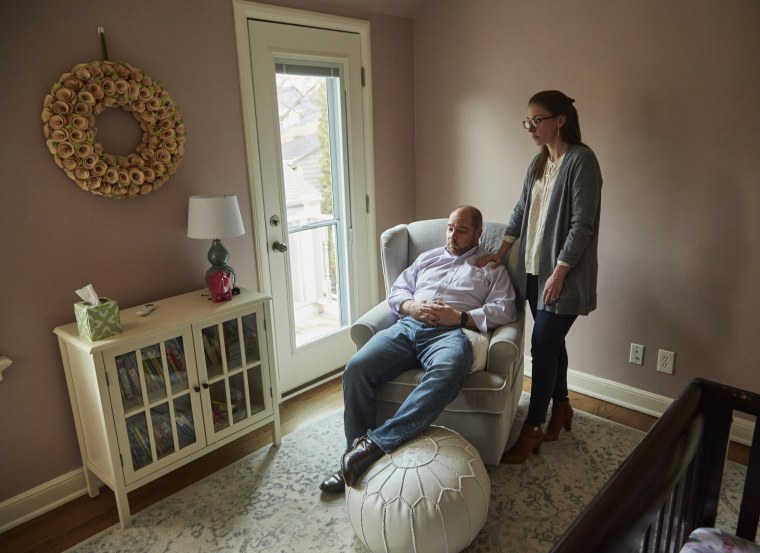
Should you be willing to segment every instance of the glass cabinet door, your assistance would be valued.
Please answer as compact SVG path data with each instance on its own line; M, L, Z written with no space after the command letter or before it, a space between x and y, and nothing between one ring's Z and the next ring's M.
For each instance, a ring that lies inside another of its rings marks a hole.
M240 316L217 319L202 326L199 332L205 366L199 368L199 378L201 382L204 407L212 416L206 422L206 433L209 443L235 432L241 428L252 424L264 417L271 406L268 372L264 371L266 360L262 360L263 334L263 310L259 308L254 312Z
M204 446L202 434L198 434L199 424L202 419L200 396L191 386L188 369L194 374L192 349L189 356L185 344L191 344L189 331L186 335L172 336L114 356L113 367L118 394L113 392L122 406L123 420L118 417L118 409L114 410L119 441L129 447L121 447L126 479L128 483L138 479L142 469L159 467Z

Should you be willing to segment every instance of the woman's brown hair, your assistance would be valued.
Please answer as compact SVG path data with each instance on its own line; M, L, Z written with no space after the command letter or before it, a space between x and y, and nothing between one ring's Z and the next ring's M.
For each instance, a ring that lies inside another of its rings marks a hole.
M550 112L552 116L563 115L566 117L566 122L560 129L560 136L563 141L569 144L577 144L584 145L581 140L581 134L577 111L573 104L575 100L561 92L556 90L549 90L537 93L530 99L529 104L536 104L541 106ZM547 146L544 145L531 173L531 177L535 180L543 177L549 153Z

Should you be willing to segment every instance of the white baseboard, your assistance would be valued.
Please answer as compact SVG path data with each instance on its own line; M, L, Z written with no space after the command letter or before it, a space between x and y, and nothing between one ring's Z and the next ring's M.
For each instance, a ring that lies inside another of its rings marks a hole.
M83 469L79 468L25 492L0 503L0 534L87 493Z
M649 415L657 417L661 416L670 405L673 399L575 370L568 369L568 388L574 391ZM732 424L730 440L749 446L752 441L755 423L748 420L735 418ZM531 357L525 355L524 370L525 375L530 377L532 373Z

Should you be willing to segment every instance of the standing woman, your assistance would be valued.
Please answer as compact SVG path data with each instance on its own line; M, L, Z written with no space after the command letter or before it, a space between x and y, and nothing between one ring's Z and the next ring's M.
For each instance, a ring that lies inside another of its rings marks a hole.
M502 462L512 464L523 463L533 451L538 456L543 442L557 440L562 428L570 431L573 412L568 399L567 378L568 360L565 338L578 315L586 315L596 308L597 250L602 178L598 162L592 150L582 143L577 111L573 99L558 91L542 91L530 98L523 125L541 150L529 166L521 196L508 222L503 243L497 253L484 256L477 260L479 267L491 262L501 263L515 240L520 237L520 273L534 320L531 343L532 379L529 410L518 440L502 457ZM552 399L552 414L545 433L542 429Z

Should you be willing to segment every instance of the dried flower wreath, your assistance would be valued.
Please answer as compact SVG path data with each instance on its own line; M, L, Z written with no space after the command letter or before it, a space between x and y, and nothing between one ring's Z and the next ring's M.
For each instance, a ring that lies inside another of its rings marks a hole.
M95 61L77 65L59 78L45 98L41 115L46 143L56 163L82 189L95 194L114 198L135 197L148 194L163 185L175 172L184 152L185 134L184 124L176 104L165 89L142 71L122 62ZM119 107L131 113L139 123L143 133L141 142L132 154L122 156L107 153L96 139L95 118L109 107Z

